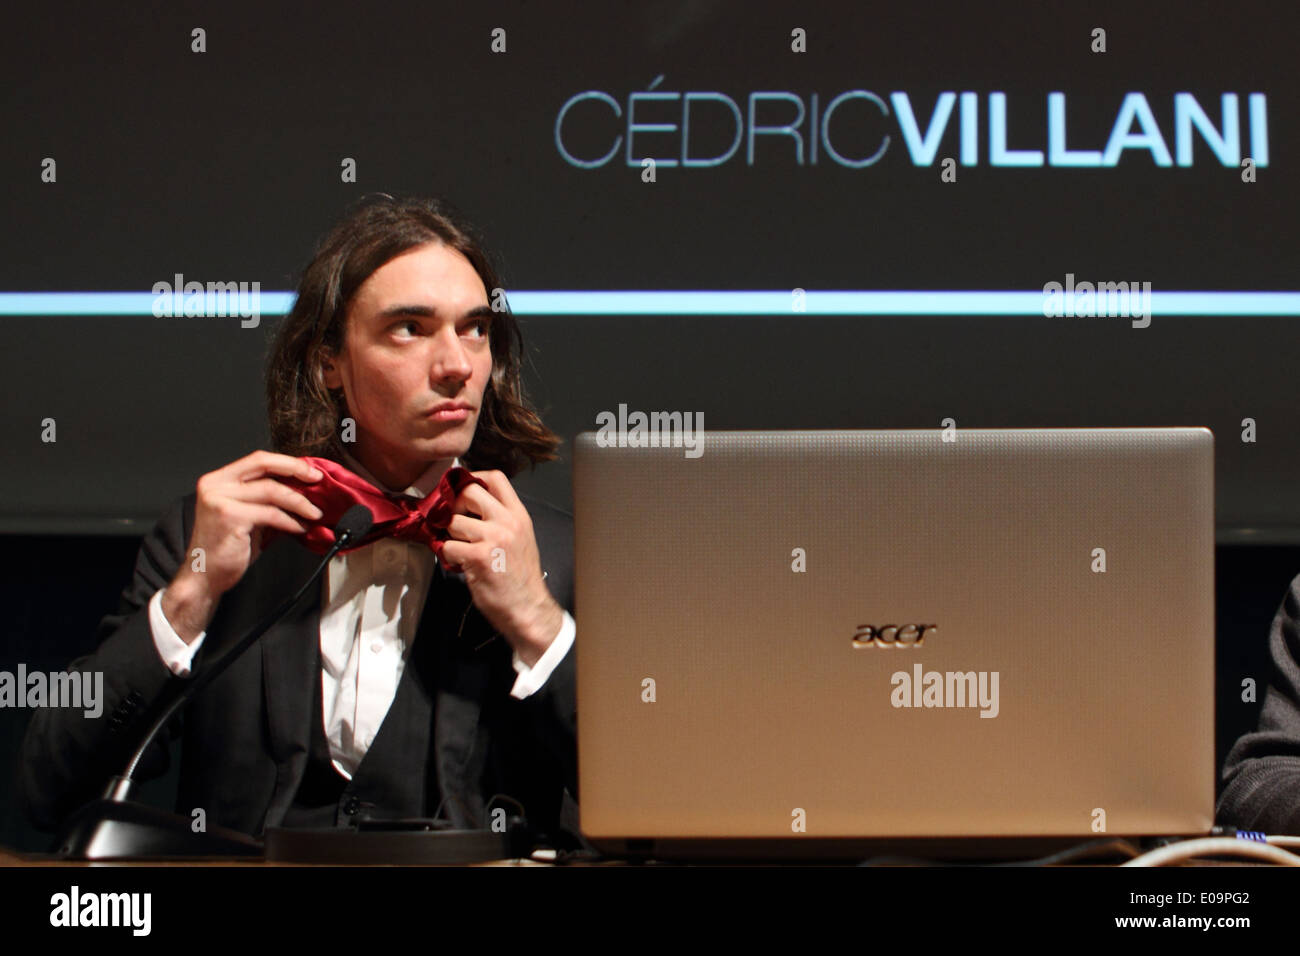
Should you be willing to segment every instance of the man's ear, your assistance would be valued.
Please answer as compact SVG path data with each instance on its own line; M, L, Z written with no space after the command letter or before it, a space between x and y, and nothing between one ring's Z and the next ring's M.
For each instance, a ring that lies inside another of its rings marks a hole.
M333 353L323 350L320 354L320 369L321 379L326 388L330 390L335 390L342 387L341 375Z

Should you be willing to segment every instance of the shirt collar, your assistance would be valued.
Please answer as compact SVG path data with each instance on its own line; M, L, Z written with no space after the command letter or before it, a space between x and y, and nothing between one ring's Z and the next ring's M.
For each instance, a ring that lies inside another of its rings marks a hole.
M343 462L348 468L380 489L392 494L403 494L418 498L423 498L432 492L438 485L446 471L453 467L459 466L459 458L443 459L436 460L405 489L399 490L389 488L377 479L355 458L343 449L342 454Z

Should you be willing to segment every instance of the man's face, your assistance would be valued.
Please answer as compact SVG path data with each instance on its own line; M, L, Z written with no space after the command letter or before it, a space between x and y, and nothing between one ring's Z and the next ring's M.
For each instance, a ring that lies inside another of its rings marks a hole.
M349 415L356 420L356 441L346 448L379 479L392 488L405 488L435 460L463 455L470 448L492 366L488 333L492 314L484 284L464 255L437 241L418 247L389 261L370 276L356 292L347 316L342 351L324 362L324 380L327 388L343 388ZM440 406L466 406L453 411L435 412Z

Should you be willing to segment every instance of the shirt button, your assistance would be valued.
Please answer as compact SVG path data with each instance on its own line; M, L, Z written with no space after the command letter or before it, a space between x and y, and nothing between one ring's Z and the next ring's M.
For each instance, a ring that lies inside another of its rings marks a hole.
M370 648L373 653L378 654L382 652L383 646L381 642L375 642L371 644Z

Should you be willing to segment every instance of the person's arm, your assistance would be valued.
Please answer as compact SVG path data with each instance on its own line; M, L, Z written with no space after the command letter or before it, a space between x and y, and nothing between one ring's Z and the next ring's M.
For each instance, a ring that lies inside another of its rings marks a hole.
M576 634L573 556L573 523L571 515L558 509L530 501L542 565L546 570L545 585L562 609L565 623L555 641L573 638L544 681L529 696L511 703L526 715L530 733L551 756L571 797L577 800L576 690ZM567 630L572 621L572 631Z
M559 630L541 657L529 667L517 651L512 654L512 665L517 677L510 695L517 699L523 699L533 694L545 684L555 669L570 651L576 638L576 624L567 609L563 614L562 622Z
M192 640L188 642L178 634L168 618L164 608L164 603L169 594L170 588L157 591L149 602L148 611L154 645L163 663L174 674L179 677L189 677L192 671L193 660L204 640L207 631L202 631Z
M1300 834L1300 576L1295 577L1274 618L1269 637L1271 663L1269 684L1264 697L1258 729L1239 738L1226 759L1223 776L1224 784L1215 815L1220 824L1275 834Z
M575 650L571 647L551 673L543 686L520 703L530 711L532 731L557 763L562 775L565 787L576 801L578 797L577 775L576 684Z
M103 703L99 717L89 718L79 709L43 708L34 711L22 745L19 772L19 791L30 818L40 829L53 830L75 808L97 797L107 778L120 771L144 729L143 720L173 678L155 648L148 610L149 600L172 579L182 560L192 514L189 499L177 500L141 542L131 580L122 592L116 612L103 617L98 629L96 651L71 663L72 671L103 672ZM166 740L159 739L142 764L143 775L153 775L165 769L167 760Z
M172 679L163 624L173 628L172 637L195 646L214 615L221 596L238 583L259 553L263 527L292 533L306 530L300 519L319 520L322 512L304 496L277 480L282 475L315 482L323 476L308 461L259 450L199 478L195 493L174 505L142 542L132 579L124 591L116 613L102 619L96 652L73 663L72 669L103 673L105 703L98 718L86 718L80 711L39 710L31 722L22 747L19 790L30 818L40 827L51 830L71 811L96 796L108 778L122 769ZM143 779L166 767L167 748L161 739L154 742L139 769ZM165 617L155 633L149 603L161 589L166 589L156 604ZM201 561L190 556L201 551Z

